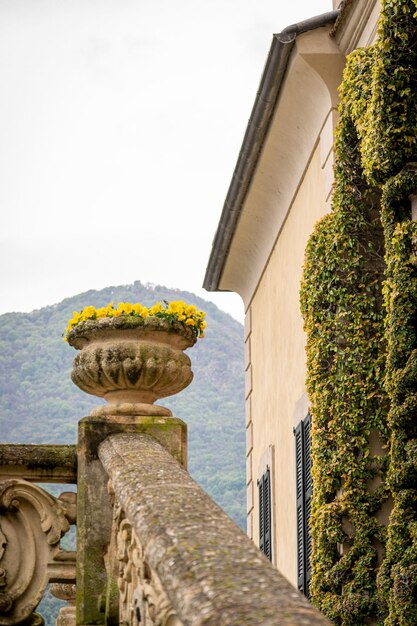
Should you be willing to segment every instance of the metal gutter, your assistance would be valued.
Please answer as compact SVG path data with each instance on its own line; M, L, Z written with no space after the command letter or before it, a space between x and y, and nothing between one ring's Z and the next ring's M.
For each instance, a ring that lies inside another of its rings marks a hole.
M219 284L236 226L255 170L280 92L290 56L297 36L308 31L334 23L339 15L339 9L309 19L287 27L280 33L274 35L258 91L226 198L217 230L215 235L203 285L207 291L214 291L219 290Z

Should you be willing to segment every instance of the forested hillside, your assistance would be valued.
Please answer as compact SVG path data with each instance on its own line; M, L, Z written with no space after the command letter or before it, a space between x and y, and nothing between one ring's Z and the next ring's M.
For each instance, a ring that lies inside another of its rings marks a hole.
M192 384L176 397L162 399L160 403L170 408L174 414L187 422L189 431L189 469L192 475L215 500L243 527L245 502L244 454L243 330L242 325L210 303L189 293L157 286L146 286L137 281L132 285L111 287L98 291L92 290L65 300L58 304L28 313L8 313L0 316L0 434L2 442L31 443L75 443L77 422L82 417L89 414L94 405L104 403L101 399L89 396L74 386L70 379L71 364L76 352L63 341L62 333L74 310L80 310L87 305L101 306L113 301L140 302L148 306L160 300L182 300L194 304L207 312L207 326L206 337L198 342L188 353L192 361L194 376Z
M79 390L70 380L71 365L76 353L62 338L62 334L74 310L80 310L87 305L101 306L113 301L139 302L148 306L162 300L181 300L195 304L207 313L207 325L206 336L187 352L192 361L194 379L190 386L175 397L161 399L160 404L168 407L188 424L189 449L189 469L191 474L240 526L245 526L243 344L243 326L210 303L192 294L159 286L143 285L138 281L132 285L111 287L98 291L92 290L65 300L61 303L28 313L8 313L0 316L0 438L2 442L29 443L75 443L78 419L89 414L92 407L104 402ZM39 608L47 626L52 626L62 602L54 598L48 592Z

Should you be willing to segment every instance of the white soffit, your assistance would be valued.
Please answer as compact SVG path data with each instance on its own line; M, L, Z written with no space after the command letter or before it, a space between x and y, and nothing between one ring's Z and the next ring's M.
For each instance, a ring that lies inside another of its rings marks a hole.
M316 146L321 129L330 111L337 103L337 87L340 83L344 64L344 59L334 41L329 37L330 27L322 27L298 36L290 60L280 95L242 210L232 241L219 285L220 289L238 292L247 307L253 295Z

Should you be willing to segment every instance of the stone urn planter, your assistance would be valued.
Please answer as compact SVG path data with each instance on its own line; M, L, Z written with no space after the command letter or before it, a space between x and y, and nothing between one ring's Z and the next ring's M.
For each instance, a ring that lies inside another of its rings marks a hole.
M153 404L157 399L176 394L191 383L193 376L190 359L183 351L195 344L196 336L192 329L185 326L178 322L172 322L156 317L145 318L121 316L81 322L67 333L68 343L80 352L74 360L71 376L73 382L85 392L104 398L109 403L93 410L91 415L154 415L171 416L169 409Z

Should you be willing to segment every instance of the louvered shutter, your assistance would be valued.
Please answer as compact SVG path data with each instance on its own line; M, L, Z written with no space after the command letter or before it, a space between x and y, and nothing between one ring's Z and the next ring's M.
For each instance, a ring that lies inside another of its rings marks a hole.
M297 588L309 598L309 587L311 576L311 562L312 542L310 530L310 517L313 485L312 481L311 464L311 416L308 414L305 420L301 421L294 430L295 440L296 474L296 512L297 534Z
M295 438L296 474L296 512L297 534L297 585L299 590L304 593L305 587L305 536L304 513L304 476L303 465L304 433L303 424L301 421L294 430Z
M267 557L272 560L271 532L271 494L270 475L270 471L268 467L264 475L264 538L265 536L264 545L264 552Z
M264 530L265 524L264 499L264 474L258 481L259 506L259 547L262 552L264 552L265 540Z
M271 525L271 491L270 470L268 466L266 470L258 482L259 504L259 546L261 551L272 561L272 548Z
M310 519L312 498L313 486L311 466L312 462L311 455L311 428L312 424L310 415L308 414L303 424L304 434L304 493L305 525L305 593L308 598L310 597L309 591L311 576L311 566L312 540L310 528Z

